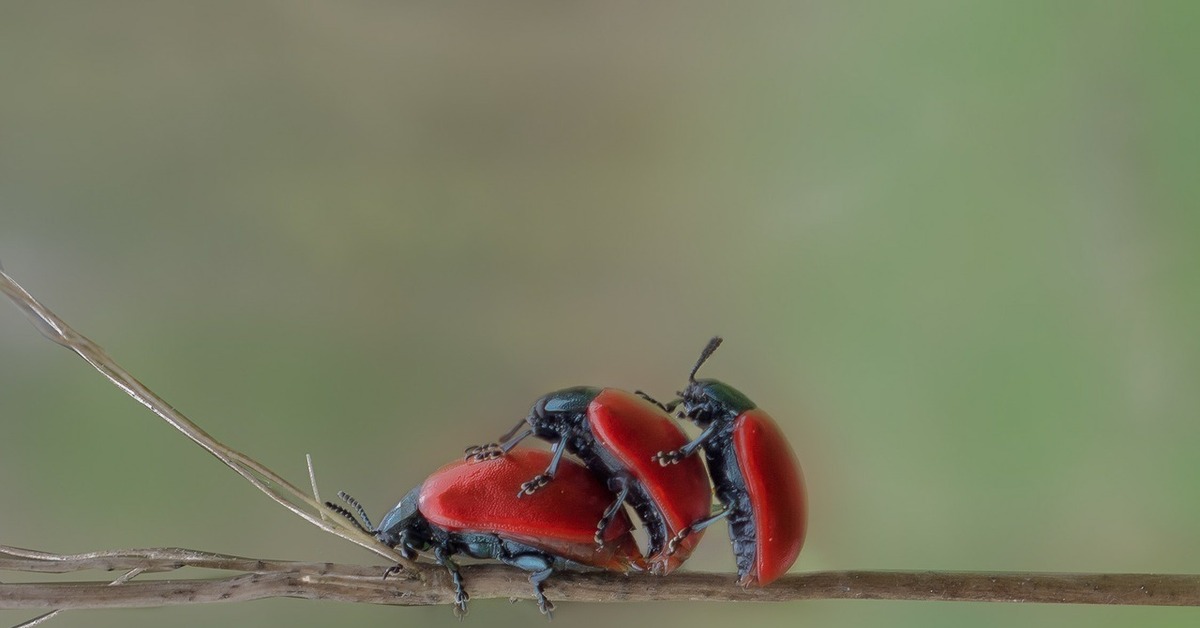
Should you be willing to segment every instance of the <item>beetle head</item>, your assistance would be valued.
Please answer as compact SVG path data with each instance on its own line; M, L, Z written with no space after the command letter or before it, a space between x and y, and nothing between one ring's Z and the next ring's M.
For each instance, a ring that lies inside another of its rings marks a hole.
M430 540L429 524L418 509L420 485L411 491L391 510L383 518L378 528L372 532L381 542L396 549L406 558L415 558L417 552L428 547Z
M695 375L700 368L722 343L722 337L713 337L705 347L696 363L689 374L688 383L684 390L678 393L683 406L682 414L702 426L722 417L734 418L745 411L754 408L755 404L738 390L718 380L712 379L696 379Z

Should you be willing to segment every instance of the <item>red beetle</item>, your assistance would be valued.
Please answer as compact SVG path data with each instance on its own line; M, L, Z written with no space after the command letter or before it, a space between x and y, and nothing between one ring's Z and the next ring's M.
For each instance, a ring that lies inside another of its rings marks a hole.
M796 559L803 545L807 526L807 500L803 475L797 458L775 421L738 390L717 380L695 378L696 372L721 343L721 337L711 339L689 375L689 383L678 399L664 406L670 410L682 404L682 414L704 429L700 436L683 447L658 453L653 458L663 465L673 465L692 459L691 455L703 446L718 499L725 505L724 510L694 527L701 528L727 517L740 584L765 586L786 572Z
M578 463L562 461L556 486L531 498L518 500L522 483L550 463L550 453L522 447L498 459L455 461L441 468L406 495L375 529L360 504L344 493L339 493L363 518L362 524L342 506L326 502L330 507L405 556L413 559L418 551L432 550L435 560L449 571L455 586L455 613L465 614L468 597L453 555L460 553L472 558L488 558L532 572L529 577L540 611L549 616L554 606L543 593L543 583L555 568L581 565L622 572L646 569L632 533L633 525L623 509L615 514L605 532L602 547L595 547L595 522L604 515L612 500L608 488Z
M681 460L679 464L668 467L654 463L654 452L686 446L688 438L663 407L627 392L610 388L572 387L549 394L536 401L529 415L497 443L469 448L466 455L479 459L502 455L524 439L533 435L552 441L553 456L548 466L522 485L520 494L531 495L561 477L560 463L565 450L575 454L596 474L605 479L616 497L595 526L597 543L626 500L640 516L650 540L646 553L651 571L660 574L668 573L687 560L702 536L702 527L694 524L710 518L713 492L702 463L698 458Z

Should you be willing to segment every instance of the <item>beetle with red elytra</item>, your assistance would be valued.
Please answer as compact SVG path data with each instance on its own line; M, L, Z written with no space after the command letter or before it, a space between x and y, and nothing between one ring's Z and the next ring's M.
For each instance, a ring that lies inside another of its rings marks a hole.
M695 374L722 342L721 337L713 337L705 348L689 374L688 383L677 399L664 405L669 411L682 406L680 415L691 420L704 431L683 447L659 452L652 457L664 466L683 463L703 447L718 500L725 506L721 512L695 524L694 528L702 528L727 518L740 584L765 586L786 572L796 559L803 545L807 528L807 496L802 472L796 456L775 420L738 390L716 379L696 379Z
M462 554L471 558L492 559L531 572L529 577L540 612L549 616L554 608L543 592L543 583L557 567L582 566L622 572L645 570L645 565L631 532L633 525L623 508L612 517L603 537L603 545L598 548L594 542L595 524L610 504L611 494L606 486L580 465L568 459L560 464L557 490L544 491L530 499L517 499L520 484L549 463L550 453L522 447L497 460L458 460L442 467L411 491L374 527L358 502L344 493L338 495L356 509L361 521L345 508L326 501L326 505L410 560L420 551L432 551L435 561L449 571L455 591L455 614L465 615L468 595L453 555Z

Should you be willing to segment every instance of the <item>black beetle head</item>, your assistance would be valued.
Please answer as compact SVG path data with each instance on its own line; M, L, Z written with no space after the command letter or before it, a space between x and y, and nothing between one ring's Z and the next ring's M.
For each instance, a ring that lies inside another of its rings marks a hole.
M706 346L689 374L688 383L684 390L678 393L683 407L683 414L700 425L705 425L723 416L731 419L756 406L751 400L735 388L715 379L696 379L695 375L699 369L722 343L722 337L713 337Z
M374 535L383 543L398 550L406 558L412 559L416 557L416 552L427 548L430 542L429 524L418 509L419 496L421 487L419 486L411 491L391 510L383 518L378 528L373 531Z
M735 388L715 379L692 380L680 394L683 404L684 414L699 422L707 423L723 415L727 415L731 419L757 406L748 397Z

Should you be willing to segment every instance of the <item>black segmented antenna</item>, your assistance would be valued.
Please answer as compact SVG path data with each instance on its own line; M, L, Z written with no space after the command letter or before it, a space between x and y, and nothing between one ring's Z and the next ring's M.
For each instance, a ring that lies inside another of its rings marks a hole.
M714 336L708 343L702 352L698 360L689 374L689 382L695 382L695 375L699 369L719 346L724 340L718 336Z
M374 534L377 532L365 510L359 502L348 494L340 490L337 495L341 499L354 508L361 519L361 521L349 510L342 506L329 501L324 502L327 507L346 518L358 529L368 534Z
M366 525L368 529L375 529L364 507L354 498L344 491L339 491L337 495L341 499L353 507Z
M325 501L324 503L326 507L350 521L356 528L365 533L370 534L374 534L374 531L366 529L358 519L347 509L330 501Z

